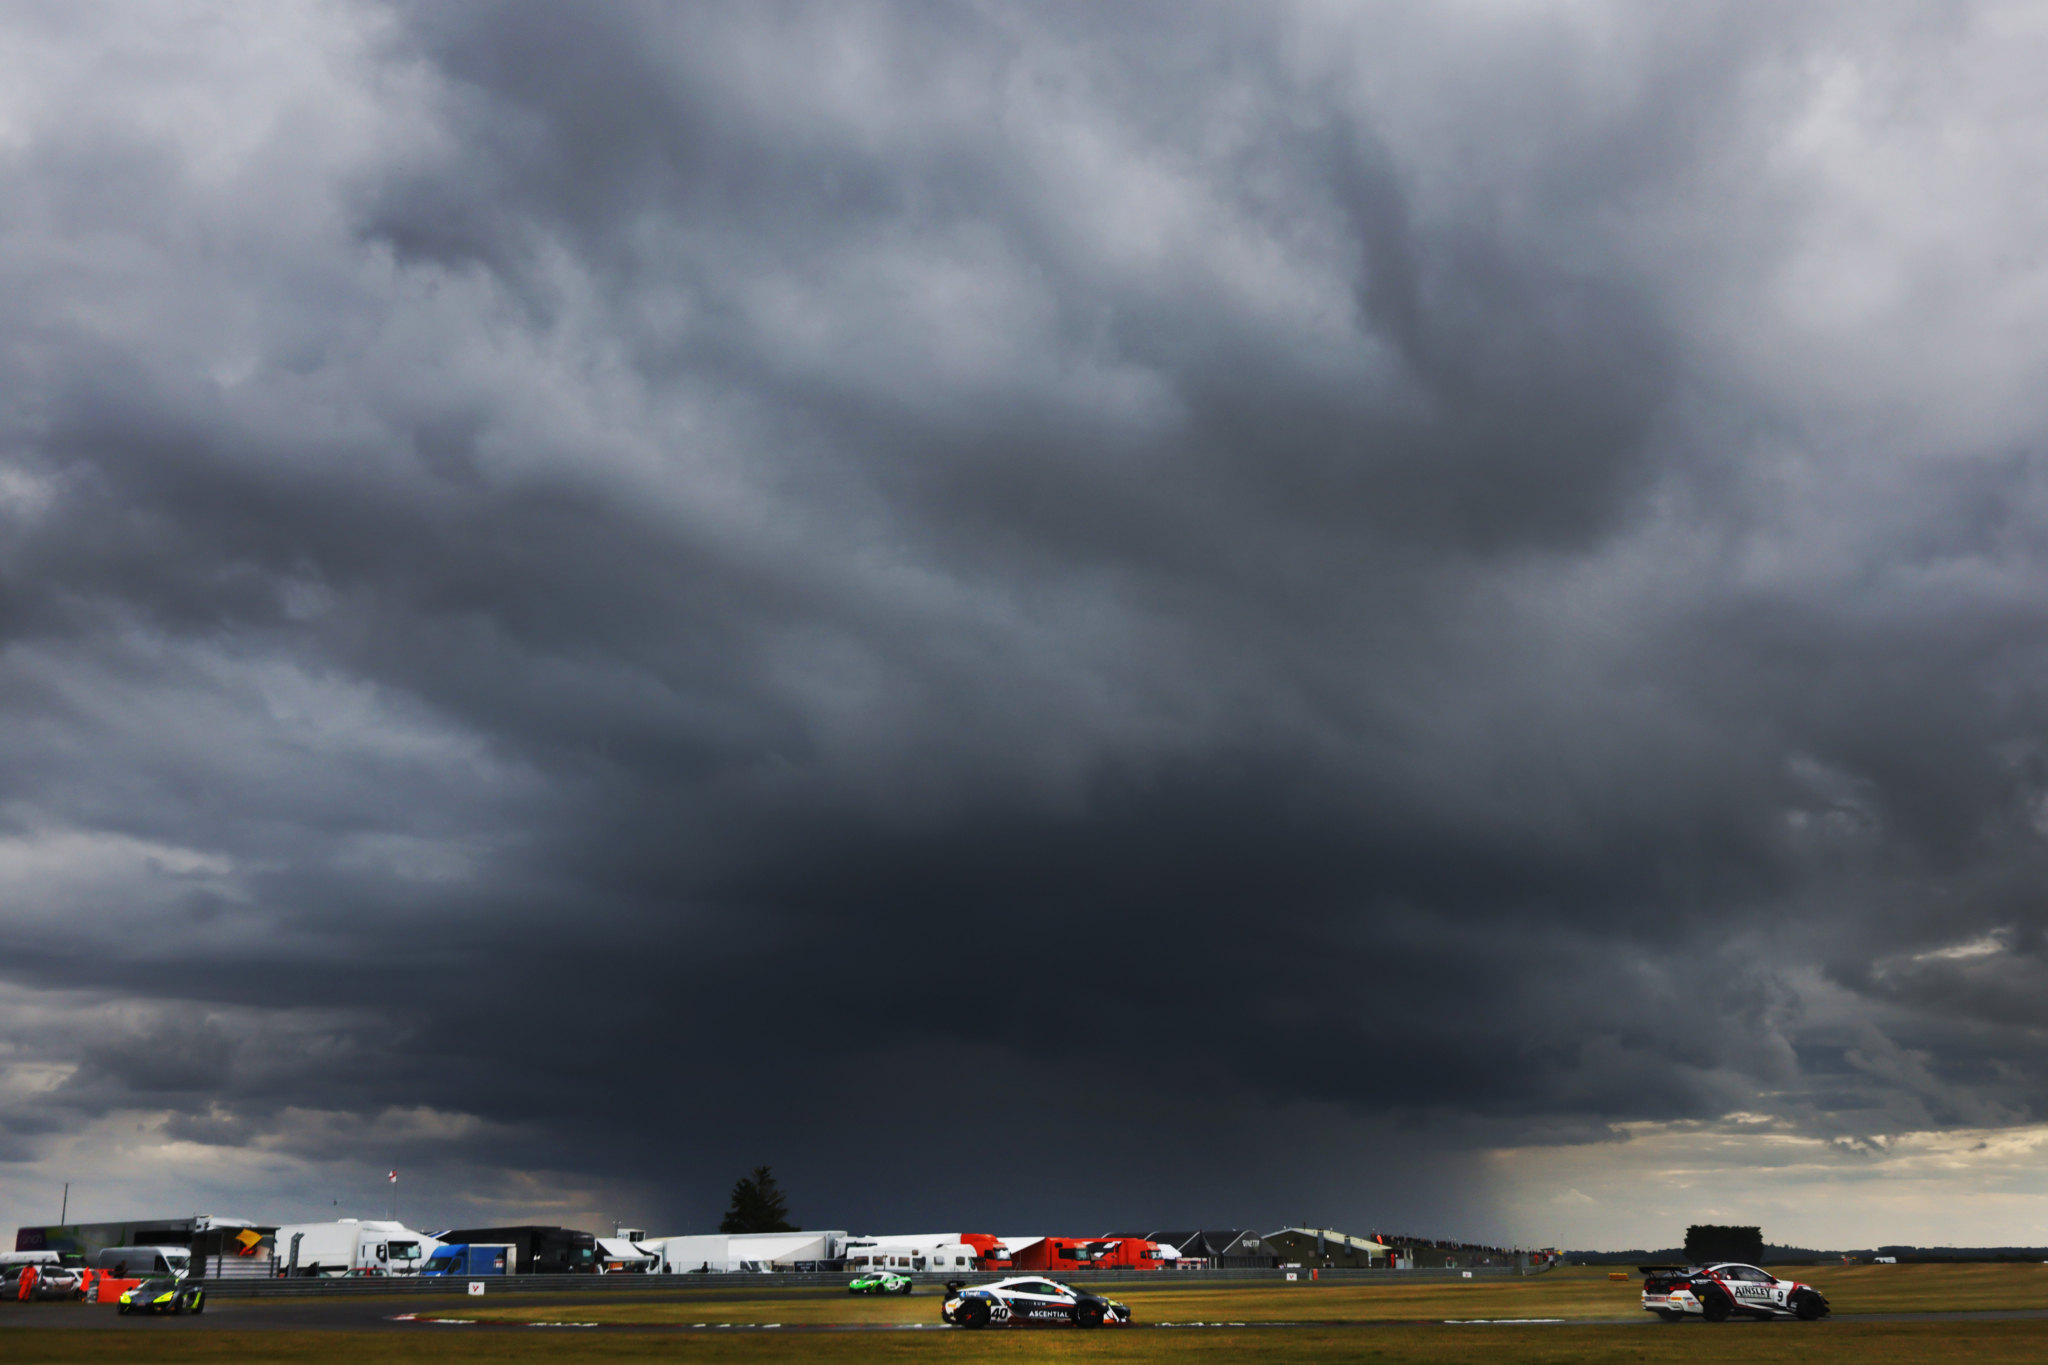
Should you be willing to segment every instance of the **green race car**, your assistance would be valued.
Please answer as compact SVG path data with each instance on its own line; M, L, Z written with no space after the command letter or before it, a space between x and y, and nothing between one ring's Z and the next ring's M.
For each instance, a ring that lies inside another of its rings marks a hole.
M910 1295L913 1289L913 1282L909 1276L885 1271L871 1271L856 1276L849 1285L849 1292L856 1294L893 1294Z
M140 1312L182 1314L203 1312L205 1296L201 1286L169 1277L157 1277L144 1280L120 1295L116 1312L123 1315Z

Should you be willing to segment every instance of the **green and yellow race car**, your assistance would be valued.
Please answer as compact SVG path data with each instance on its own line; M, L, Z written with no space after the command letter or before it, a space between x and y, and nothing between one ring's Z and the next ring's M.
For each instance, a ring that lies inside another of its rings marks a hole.
M138 1312L181 1314L187 1313L198 1314L204 1311L205 1294L200 1286L172 1277L157 1277L144 1280L120 1295L116 1312L123 1315Z
M913 1289L913 1282L909 1276L885 1271L874 1271L857 1275L849 1285L849 1292L856 1294L892 1294L910 1295Z

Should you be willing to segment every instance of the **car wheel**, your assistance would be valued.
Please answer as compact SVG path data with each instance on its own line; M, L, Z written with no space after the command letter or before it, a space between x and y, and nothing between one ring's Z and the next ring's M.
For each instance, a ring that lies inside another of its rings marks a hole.
M1104 1325L1104 1310L1101 1304L1082 1304L1075 1309L1075 1321L1077 1326L1085 1328L1098 1328Z
M1679 1323L1683 1321L1686 1315L1682 1310L1657 1310L1657 1315L1661 1321L1668 1323Z
M1829 1311L1827 1303L1819 1295L1810 1291L1804 1291L1794 1296L1793 1305L1796 1316L1802 1321L1815 1321L1827 1315Z
M205 1304L205 1296L203 1291L194 1293L191 1305L191 1312L195 1314L203 1313Z
M1727 1321L1732 1315L1734 1306L1731 1298L1725 1292L1713 1291L1702 1296L1703 1314L1706 1321L1718 1323Z
M124 1304L117 1304L117 1315L128 1315L131 1311L130 1305Z
M914 1283L910 1282L906 1282L899 1292L906 1297L913 1293Z
M990 1311L988 1304L982 1300L967 1300L956 1312L957 1325L972 1330L984 1328L989 1325Z

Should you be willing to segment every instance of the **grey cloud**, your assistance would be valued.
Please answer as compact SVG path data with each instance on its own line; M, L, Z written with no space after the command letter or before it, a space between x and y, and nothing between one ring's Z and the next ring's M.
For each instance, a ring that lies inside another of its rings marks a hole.
M533 1199L533 1171L701 1220L732 1169L770 1158L818 1191L807 1220L1094 1218L1110 1188L1190 1215L1182 1162L1118 1160L1093 1185L964 1209L849 1163L824 1114L970 1126L978 1153L1039 1150L1047 1130L1130 1145L1189 1121L1242 1140L1246 1174L1215 1196L1234 1218L1433 1210L1402 1176L1492 1145L1613 1141L1631 1120L1704 1121L1764 1103L1814 1133L2038 1119L2044 1061L2030 1040L2042 802L2035 411L2000 407L1995 453L1952 448L1956 401L1932 389L1912 423L1824 401L1862 344L1827 320L1784 321L1804 248L1780 211L1827 229L1829 204L1768 183L1826 94L1797 73L1929 36L1877 10L1613 18L1618 56L1558 15L1459 34L1404 16L906 7L505 6L336 11L326 126L218 50L208 100L279 109L277 131L213 155L141 137L123 94L67 133L48 112L4 167L21 310L1 359L0 866L30 913L0 920L14 983L152 1002L134 1028L36 1044L78 1071L26 1107L20 1134L147 1108L187 1142L339 1160L368 1146L416 1154L467 1200ZM1383 1179L1348 1174L1344 1151L1421 1132ZM591 1123L664 1143L663 1176L634 1147L581 1141ZM1804 389L1768 363L1806 326ZM1268 1171L1310 1114L1314 1163ZM1996 932L1997 955L1924 956Z

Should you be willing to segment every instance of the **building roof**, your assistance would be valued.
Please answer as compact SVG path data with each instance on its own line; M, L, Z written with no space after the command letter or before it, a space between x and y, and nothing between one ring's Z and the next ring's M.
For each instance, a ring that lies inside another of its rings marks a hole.
M1370 1238L1359 1237L1327 1229L1289 1227L1270 1234L1268 1238L1275 1238L1291 1234L1312 1240L1320 1239L1327 1244L1340 1246L1374 1255L1387 1254L1393 1249L1385 1244Z
M1159 1230L1146 1232L1118 1232L1107 1235L1112 1238L1139 1239L1168 1244L1176 1248L1184 1258L1211 1258L1229 1255L1261 1254L1258 1250L1239 1245L1247 1239L1260 1240L1260 1233L1247 1230Z

